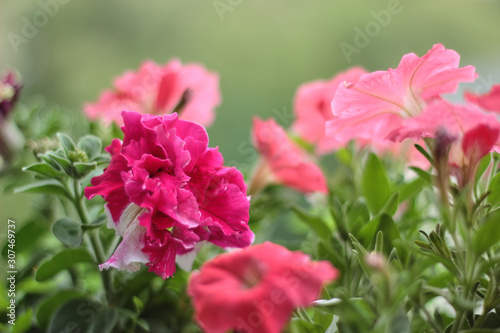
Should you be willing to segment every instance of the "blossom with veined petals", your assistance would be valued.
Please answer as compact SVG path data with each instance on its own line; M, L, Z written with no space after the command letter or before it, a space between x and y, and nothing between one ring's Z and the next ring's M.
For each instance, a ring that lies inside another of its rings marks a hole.
M297 117L292 126L294 130L301 138L310 143L319 145L318 150L324 154L323 148L321 148L325 133L325 122L334 118L331 108L331 102L337 89L341 83L345 81L355 83L362 75L367 73L366 70L360 67L353 67L343 72L339 73L329 80L321 80L305 83L298 88L294 99L294 109Z
M216 148L208 148L208 137L204 128L196 123L179 120L176 113L162 116L144 115L134 112L123 112L124 142L115 139L106 150L112 155L110 165L101 176L94 177L91 182L93 186L85 188L85 195L90 199L96 195L104 196L109 217L108 225L124 238L111 258L101 265L101 269L112 267L120 269L137 270L141 263L146 263L150 270L164 278L174 275L176 259L187 257L200 241L208 241L222 247L245 247L251 244L254 236L248 226L249 214L249 201L246 195L246 186L242 175L236 168L223 167L223 158Z
M412 53L404 56L396 69L390 69L386 71L379 71L364 75L354 84L344 84L339 86L332 102L332 110L335 118L327 122L326 129L326 136L330 139L333 146L348 142L352 139L357 139L369 141L382 141L386 139L387 135L402 126L403 119L418 116L428 104L442 95L455 92L460 82L472 82L476 77L475 68L471 66L458 68L459 56L455 51L446 49L440 44L436 44L428 53L421 58Z
M114 80L114 90L105 90L100 96L96 103L87 103L83 110L91 120L102 119L107 123L114 122L122 125L121 111L126 110L135 110L141 113L158 115L178 112L180 119L196 122L206 127L212 124L215 116L214 109L222 102L219 87L219 78L216 73L208 72L202 65L194 63L183 65L179 60L174 59L162 67L152 61L145 61L137 72L128 71Z
M189 282L188 293L193 299L196 320L207 333L224 333L232 329L244 333L279 333L289 320L294 309L300 306L307 306L316 300L323 285L334 280L338 277L338 271L327 261L312 262L308 256L300 252L292 252L282 246L267 242L249 248L220 255L205 263L199 271L192 274Z
M269 183L279 183L305 193L316 192L327 193L326 181L320 168L309 159L305 151L291 141L287 136L286 132L272 119L264 121L254 117L253 124L252 137L254 145L261 156L261 160L254 175L250 189L250 193L255 193Z
M500 84L496 84L491 87L490 91L484 94L475 94L471 92L465 92L464 97L467 102L474 104L480 107L485 110L496 112L500 113Z

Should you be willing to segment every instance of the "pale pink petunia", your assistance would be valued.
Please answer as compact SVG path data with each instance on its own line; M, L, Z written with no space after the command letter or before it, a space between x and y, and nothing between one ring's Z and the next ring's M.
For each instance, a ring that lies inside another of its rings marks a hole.
M205 240L222 247L245 247L251 245L254 236L248 226L249 214L249 202L243 177L237 169L223 166L223 158L216 148L208 148L208 137L204 128L196 123L180 120L176 113L162 116L144 115L133 112L122 112L124 141L116 139L106 149L112 156L110 164L101 176L94 177L91 182L93 186L85 188L85 194L89 199L100 194L106 201L106 209L109 214L109 224L123 239L111 258L101 265L101 269L111 267L134 270L144 263L155 273L165 278L173 275L177 259L197 250L196 245Z
M250 192L254 193L263 187L268 183L279 183L305 193L316 192L327 193L326 181L320 168L312 161L304 150L290 140L284 130L272 119L264 121L254 117L253 124L252 137L254 145L261 156L261 160L253 178Z
M295 94L294 103L294 110L297 117L292 127L295 132L303 139L307 142L321 146L325 133L325 122L334 118L333 114L331 110L331 102L338 87L343 81L354 83L363 75L367 73L362 67L353 67L343 72L339 73L329 80L320 80L306 83L300 86Z
M385 140L388 134L401 127L404 119L418 116L428 104L442 95L455 92L460 82L471 82L476 78L475 67L469 66L459 68L459 55L455 51L446 49L441 44L437 44L421 58L412 53L404 56L396 69L390 69L386 71L379 71L364 75L355 84L345 83L338 88L332 102L332 110L335 118L327 122L326 129L326 136L329 141L328 147L338 147L353 139L378 142Z
M467 102L474 104L480 107L485 110L496 112L500 112L500 83L492 86L489 92L484 94L475 94L471 92L465 92L464 97Z
M338 271L327 261L312 262L308 256L300 252L292 252L282 246L268 242L248 248L220 255L205 263L198 272L194 272L191 276L188 287L188 294L192 297L195 310L195 318L206 333L224 333L232 330L243 333L280 333L289 320L294 309L300 306L307 306L317 299L323 285L333 281L338 277Z
M106 123L114 122L122 125L121 111L126 110L134 110L141 113L159 115L177 112L180 119L193 121L205 126L211 125L215 116L214 109L222 102L219 87L219 78L217 74L206 70L202 65L196 63L183 65L179 60L175 59L163 66L157 64L152 61L145 61L137 72L128 71L114 80L114 89L104 91L96 103L87 103L84 107L85 114L92 120L103 119Z

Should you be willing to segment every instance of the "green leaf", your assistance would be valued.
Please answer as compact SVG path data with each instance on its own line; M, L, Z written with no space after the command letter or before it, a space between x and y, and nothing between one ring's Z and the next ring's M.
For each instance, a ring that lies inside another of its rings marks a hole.
M384 167L379 159L375 154L371 153L366 163L361 182L361 193L366 198L369 209L374 213L378 213L382 209L389 199L392 193L390 185Z
M118 320L118 310L115 308L109 308L104 311L99 313L96 318L92 323L86 333L109 333L113 332L113 330Z
M428 183L424 181L420 178L418 178L408 183L405 183L398 187L397 192L398 190L399 196L399 202L403 202L409 198L415 196L413 195L419 194L422 190Z
M429 161L431 165L436 166L435 161L432 157L421 145L417 144L414 145L417 150Z
M57 136L60 142L66 153L66 157L70 151L74 151L76 150L76 146L72 139L67 135L63 133L57 133Z
M80 223L70 218L64 217L55 222L52 228L52 231L55 237L64 244L71 247L78 247L82 244L83 238L83 234Z
M81 291L66 289L67 290L62 290L46 298L40 303L36 316L38 323L42 329L46 329L53 314L62 304L67 302L72 299L80 298L84 298L85 296Z
M78 299L73 299L65 303L58 308L51 320L47 332L50 333L73 332L85 332L101 311L103 306L93 301L83 298Z
M144 304L142 300L136 296L133 296L133 300L136 311L136 313L140 314L144 308Z
M12 328L12 333L18 333L27 332L31 327L31 321L33 314L33 309L28 307L27 311L21 314L16 318L15 323L15 324Z
M478 256L485 252L500 241L500 210L496 210L487 216L483 222L479 226L474 236L473 241L473 246Z
M381 212L386 214L392 216L396 213L398 207L399 201L398 203L399 193L397 192L392 195L382 209Z
M69 268L78 263L93 263L93 258L87 250L83 248L78 248L76 249L67 249L60 252L50 259L42 264L38 270L36 274L35 279L40 282L46 281L62 271Z
M55 152L48 152L47 155L48 156L55 162L60 165L63 170L65 170L65 172L69 174L69 173L71 169L71 162L64 156L61 155L64 154L62 150L59 150L61 151ZM59 152L61 153L59 154L58 152Z
M53 166L48 164L49 163L42 162L40 163L36 163L23 168L23 171L29 171L37 173L43 176L54 178L58 178L64 175L65 174L60 171L56 170Z
M390 328L389 332L392 333L411 333L411 325L406 313L404 309L400 309L392 319L390 324Z
M81 162L77 162L73 164L73 165L76 171L76 177L80 178L88 174L97 168L97 163L95 162L87 163Z
M488 189L491 193L490 194L487 198L487 202L493 205L497 205L500 204L500 173L497 173L493 178L490 183Z
M415 171L419 178L431 185L433 184L433 178L432 174L417 167L408 167L412 170Z
M491 162L491 154L486 154L481 160L477 169L476 176L476 184L481 177L487 169Z
M375 249L374 249L376 253L383 253L383 241L384 237L383 236L383 232L380 230L379 229L376 236Z
M296 206L291 206L292 211L297 214L300 219L312 228L317 235L322 238L326 240L330 238L332 233L330 229L323 220L322 218L315 216L309 214L300 208Z
M24 226L17 229L18 226L16 224L16 238L15 249L16 253L19 253L34 246L38 241L44 238L49 231L49 227L41 221L37 220L33 220L25 224ZM10 243L7 242L2 250L2 255L7 258L8 251L8 247L6 246Z
M68 198L70 196L66 189L59 181L51 179L47 179L49 180L36 181L20 187L14 189L14 193L33 193L54 194Z
M84 151L88 157L90 161L94 160L101 152L102 147L102 143L100 139L97 137L93 135L88 135L81 138L78 143L78 148Z

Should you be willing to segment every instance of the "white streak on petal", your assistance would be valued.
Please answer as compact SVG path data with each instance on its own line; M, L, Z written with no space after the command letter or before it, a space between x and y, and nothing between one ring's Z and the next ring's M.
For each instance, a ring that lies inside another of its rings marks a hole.
M146 228L139 225L138 217L142 214L144 209L132 203L123 211L117 224L114 223L107 207L105 207L106 213L108 216L108 227L116 230L117 234L124 238L123 239L109 260L98 267L102 270L112 267L122 270L136 271L141 267L141 263L145 263L148 262L148 255L141 251L144 246L144 239L146 232Z

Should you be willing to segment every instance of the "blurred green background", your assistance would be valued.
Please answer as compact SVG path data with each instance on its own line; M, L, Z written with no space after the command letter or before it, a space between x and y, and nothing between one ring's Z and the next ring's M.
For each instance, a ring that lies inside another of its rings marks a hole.
M397 66L402 55L412 52L422 55L437 42L462 54L461 65L474 64L481 77L470 88L485 92L491 83L500 81L500 56L500 1L430 0L371 1L343 0L278 1L222 0L190 0L152 1L2 0L0 14L0 69L15 67L21 72L25 86L23 98L40 94L48 101L76 113L81 111L84 101L95 101L102 89L111 87L112 79L128 69L137 69L143 60L152 59L159 63L165 63L174 56L185 62L199 62L220 74L223 104L218 108L216 122L209 130L211 146L218 145L229 164L247 168L256 160L249 141L251 118L255 115L274 117L285 126L292 122L292 101L295 90L302 83L320 78L328 78L352 65L361 65L370 70L381 70ZM26 209L26 202L11 194L2 194L0 198L2 226L7 217L21 217ZM356 44L357 30L374 29L362 46ZM398 10L381 24L375 18L382 11L388 12L392 5ZM347 44L357 48L348 61L340 47ZM39 24L26 37L26 24Z

